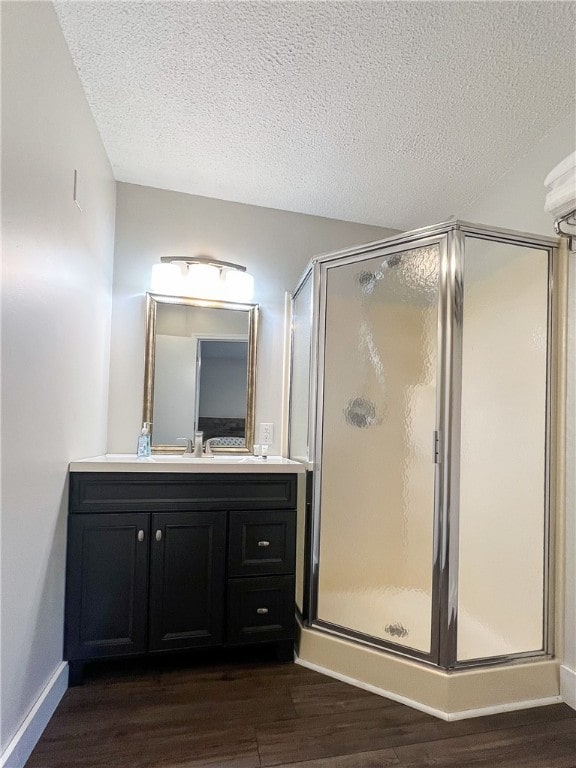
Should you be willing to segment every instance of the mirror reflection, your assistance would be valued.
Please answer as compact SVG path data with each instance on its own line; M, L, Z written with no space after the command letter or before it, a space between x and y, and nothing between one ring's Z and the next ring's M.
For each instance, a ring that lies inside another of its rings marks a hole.
M197 430L204 432L204 440L212 439L212 449L224 452L249 452L253 442L254 390L257 306L148 294L144 421L152 421L152 447L155 452L171 452L185 449L185 441L181 438L192 438Z

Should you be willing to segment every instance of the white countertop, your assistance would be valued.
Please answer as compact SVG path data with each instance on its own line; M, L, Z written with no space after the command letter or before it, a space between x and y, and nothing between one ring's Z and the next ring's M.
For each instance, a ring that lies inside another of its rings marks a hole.
M138 458L133 454L108 454L70 462L69 466L70 472L166 472L199 473L301 473L305 472L305 464L276 456L270 456L265 460L246 454L227 455L219 454L209 458L185 458L181 455L167 455L159 454L146 458Z

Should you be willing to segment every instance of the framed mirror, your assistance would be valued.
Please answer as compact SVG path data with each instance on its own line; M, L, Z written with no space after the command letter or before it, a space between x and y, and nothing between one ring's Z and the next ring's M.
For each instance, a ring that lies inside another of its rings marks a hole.
M205 440L211 439L212 451L223 453L251 453L254 439L254 417L258 305L196 299L147 293L145 369L143 421L151 423L152 453L179 453L185 450L185 439L194 438L194 431L203 431Z

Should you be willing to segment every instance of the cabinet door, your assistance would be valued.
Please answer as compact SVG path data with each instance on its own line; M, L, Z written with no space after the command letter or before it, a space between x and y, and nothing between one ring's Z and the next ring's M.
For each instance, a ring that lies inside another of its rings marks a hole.
M221 644L223 639L223 611L225 575L226 512L183 512L152 514L150 608L150 650L154 651L195 647Z
M69 661L141 653L147 649L147 608L149 545L149 515L144 513L81 515L69 517L68 536L68 565L66 603L65 656Z

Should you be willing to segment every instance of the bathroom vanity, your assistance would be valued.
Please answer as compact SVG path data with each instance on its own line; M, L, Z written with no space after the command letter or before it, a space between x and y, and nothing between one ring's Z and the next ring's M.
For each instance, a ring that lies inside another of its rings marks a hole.
M305 469L299 463L271 456L266 462L250 456L220 456L208 459L184 459L179 456L158 456L138 461L132 456L111 455L71 463L65 622L65 657L70 663L70 684L81 683L84 663L98 659L189 650L202 647L227 647L274 642L279 659L293 659L297 475Z

